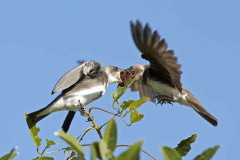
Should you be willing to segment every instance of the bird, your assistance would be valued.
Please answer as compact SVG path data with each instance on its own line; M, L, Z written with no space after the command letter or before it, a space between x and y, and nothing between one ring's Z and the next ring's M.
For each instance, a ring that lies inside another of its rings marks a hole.
M87 61L74 68L61 77L57 83L52 91L52 95L53 94L60 91L62 92L50 103L45 107L29 114L27 114L27 120L29 128L32 128L36 123L52 113L57 111L68 110L69 112L66 118L62 127L63 131L67 132L69 128L71 122L75 114L75 111L79 110L81 111L83 106L88 104L101 97L104 93L109 84L114 83L120 83L122 82L120 74L123 70L115 66L109 65L110 66L101 67L100 63L96 61Z
M144 27L138 19L135 23L131 21L130 26L133 39L136 46L141 53L141 57L146 60L150 61L150 64L137 64L130 67L125 70L121 73L121 77L123 82L118 85L123 86L125 85L127 79L133 79L136 81L130 86L132 91L139 91L141 97L150 97L152 102L157 102L161 104L161 105L176 102L182 105L188 106L190 107L211 124L214 126L218 126L218 120L205 109L193 94L184 87L181 82L181 65L177 63L177 58L174 54L173 50L167 50L167 44L163 38L161 38L157 31L152 32L150 27L147 22Z

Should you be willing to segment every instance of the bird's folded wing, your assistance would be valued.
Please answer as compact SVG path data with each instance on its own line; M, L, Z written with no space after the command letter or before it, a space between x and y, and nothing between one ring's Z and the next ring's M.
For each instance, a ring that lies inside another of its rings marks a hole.
M80 80L83 75L94 74L99 72L101 67L99 63L95 61L87 61L89 62L85 62L78 66L74 68L68 72L63 76L60 79L56 84L52 92L52 94L57 93L55 92L61 91L68 88L73 85L78 81Z
M142 53L142 57L150 62L150 69L155 76L156 77L164 83L166 83L173 87L176 87L180 92L182 91L181 87L182 85L180 81L180 78L182 73L180 69L181 66L177 63L177 59L174 55L173 51L171 50L167 50L167 45L164 39L161 39L157 31L152 32L148 24L146 24L144 28L143 28L141 24L138 20L135 24L132 22L130 23L132 35L134 41L137 47Z
M155 97L159 94L153 90L149 87L145 85L138 81L134 82L131 86L131 90L134 91L139 91L140 97L150 97L152 102L154 103L156 102L156 98L153 97Z

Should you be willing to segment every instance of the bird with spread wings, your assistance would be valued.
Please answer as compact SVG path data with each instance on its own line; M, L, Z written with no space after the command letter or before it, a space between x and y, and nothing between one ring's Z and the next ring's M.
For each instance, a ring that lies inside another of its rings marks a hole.
M181 66L177 61L177 57L175 57L173 50L168 50L167 44L164 39L161 38L157 31L152 32L148 24L143 27L141 23L137 19L136 23L131 22L130 25L133 39L136 46L141 53L141 58L148 60L150 64L143 65L141 64L137 64L130 67L120 74L123 81L120 85L124 85L127 79L133 79L137 80L131 85L131 91L139 91L141 97L150 97L152 102L157 102L161 104L176 102L183 105L188 106L194 109L197 113L214 126L218 125L217 119L206 110L202 106L195 96L184 87L181 82L181 77L182 71L180 70Z

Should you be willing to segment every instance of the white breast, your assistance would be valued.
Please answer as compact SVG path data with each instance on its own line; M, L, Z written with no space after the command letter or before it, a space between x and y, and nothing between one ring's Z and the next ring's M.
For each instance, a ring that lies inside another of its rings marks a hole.
M86 105L99 98L103 95L105 91L105 87L101 85L99 86L98 86L86 89L87 90L82 90L78 92L77 92L72 96L74 96L73 98L74 100L80 98L81 103L85 105Z
M99 86L98 86L79 91L74 93L74 94L66 96L64 96L55 102L51 108L55 111L62 110L78 110L81 108L79 104L79 100L81 104L86 105L99 98L104 94L106 87L101 85Z

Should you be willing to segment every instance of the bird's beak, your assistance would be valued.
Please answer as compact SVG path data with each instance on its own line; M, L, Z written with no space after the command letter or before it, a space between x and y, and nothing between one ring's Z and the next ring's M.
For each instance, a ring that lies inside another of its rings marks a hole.
M121 70L120 75L121 82L119 82L118 86L123 87L124 87L126 80L125 71L123 70Z
M120 72L118 79L119 80L118 83L123 83L122 76L120 75L122 75L124 71L121 69L119 69L119 74Z

